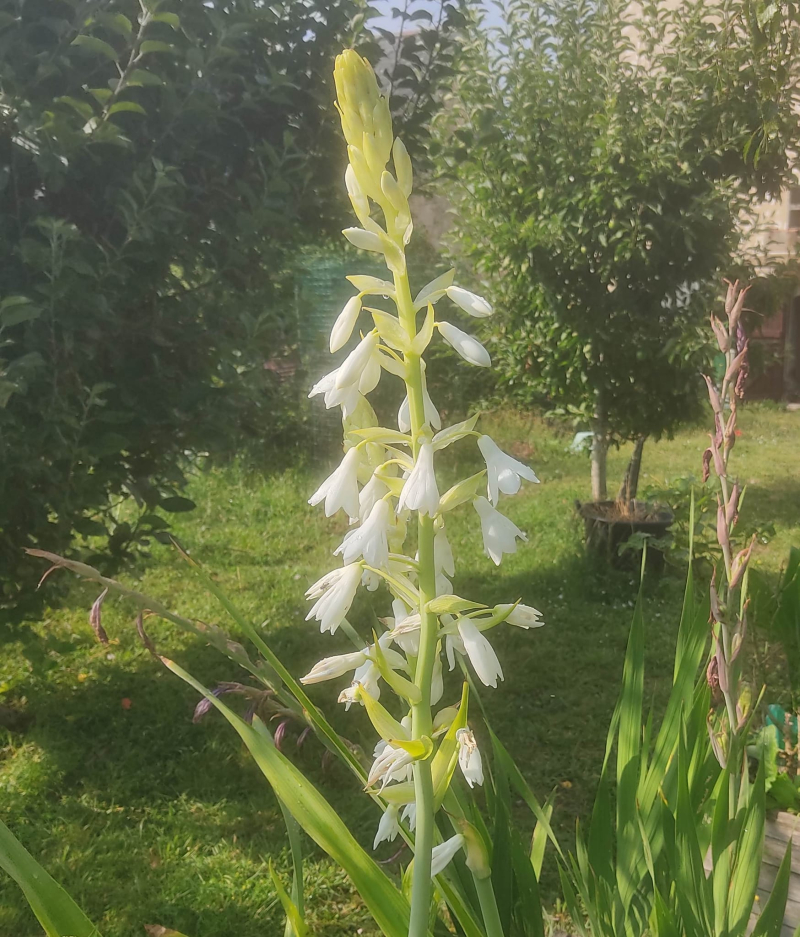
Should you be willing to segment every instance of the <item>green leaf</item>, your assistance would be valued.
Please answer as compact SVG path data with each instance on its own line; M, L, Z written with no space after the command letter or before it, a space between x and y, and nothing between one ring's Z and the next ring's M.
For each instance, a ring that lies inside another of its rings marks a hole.
M114 48L108 43L96 37L80 34L73 40L71 44L84 49L89 52L100 54L115 62L118 60L118 54Z
M153 53L170 53L174 51L174 46L169 43L158 40L146 40L141 43L139 49L140 55L145 55Z
M15 880L22 890L28 903L48 937L100 937L100 933L68 894L28 852L5 825L0 820L0 867Z
M762 910L755 927L752 932L751 937L780 937L783 924L791 876L792 843L790 839L786 849L769 897Z
M264 724L256 716L251 727L214 695L174 662L164 659L165 665L210 701L225 717L238 733L277 795L305 831L348 875L378 925L387 937L407 937L410 911L407 901L386 875L357 842L337 813L299 770L277 750Z
M14 326L38 318L42 312L42 308L23 296L6 297L0 304L0 324L2 328Z
M180 513L192 511L196 508L196 503L190 499L178 496L173 496L162 499L157 506L170 513Z
M163 84L163 80L157 75L144 69L134 69L128 75L125 82L125 87L148 86L159 86Z
M287 925L284 937L306 937L309 931L303 920L298 907L286 891L275 870L271 858L269 864L269 873L287 918Z
M763 760L759 762L755 781L750 788L740 835L736 850L735 866L731 877L729 911L730 928L733 932L744 931L751 912L758 884L764 840L765 812L764 769Z
M408 352L411 346L411 342L407 333L397 318L380 310L363 307L371 313L374 323L382 340L391 347L402 352Z
M108 116L122 112L128 112L137 113L142 115L146 115L146 111L142 106L135 102L129 101L117 101L108 109Z
M180 19L177 14L170 12L162 12L151 15L151 21L165 23L169 25L175 30L180 30Z

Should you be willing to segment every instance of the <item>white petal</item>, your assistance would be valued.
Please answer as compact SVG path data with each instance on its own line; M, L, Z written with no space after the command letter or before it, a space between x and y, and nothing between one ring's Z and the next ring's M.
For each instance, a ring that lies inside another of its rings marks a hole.
M461 308L469 314L478 318L482 318L490 316L493 311L492 307L486 299L472 292L457 286L450 286L446 291L449 298Z
M394 840L400 831L398 820L398 807L390 804L386 809L381 818L374 841L373 848L375 851L383 841L390 842Z
M335 381L336 388L340 389L357 385L363 372L377 348L379 340L377 333L373 331L365 336L358 345L347 357L338 370Z
M361 456L359 451L354 447L347 451L339 467L329 476L309 499L309 504L314 505L325 499L325 516L330 516L343 507L350 517L358 517L359 497L357 479L357 471Z
M359 651L347 654L334 656L323 659L316 664L306 676L300 678L300 682L307 685L314 684L339 677L362 666L366 659L365 654Z
M406 396L401 404L397 417L398 427L401 432L407 433L411 430L410 413L410 408L408 396Z
M496 653L489 642L470 619L460 618L458 624L459 634L464 644L466 653L479 679L487 686L496 687L498 677L503 680L503 671Z
M509 519L493 508L486 498L478 497L472 502L480 518L485 550L487 554L496 565L500 565L503 554L515 553L517 549L517 538L527 541L527 535L522 531Z
M329 347L332 354L336 352L346 344L352 333L360 312L362 304L360 296L356 295L349 300L337 318L331 331Z
M353 227L342 230L345 237L356 247L365 250L380 253L384 253L384 246L380 237L376 234L357 227Z
M414 467L405 482L398 503L398 511L408 508L433 517L437 513L440 498L433 465L433 450L430 443L423 443L420 447Z
M440 321L437 326L443 338L468 362L481 367L491 367L491 361L489 353L479 341L451 323Z
M464 837L460 834L455 835L443 843L433 847L431 858L431 875L434 876L443 871L456 854L464 845Z
M455 575L454 559L451 547L444 529L440 529L435 535L434 542L434 561L436 570L444 572L447 576L452 577Z

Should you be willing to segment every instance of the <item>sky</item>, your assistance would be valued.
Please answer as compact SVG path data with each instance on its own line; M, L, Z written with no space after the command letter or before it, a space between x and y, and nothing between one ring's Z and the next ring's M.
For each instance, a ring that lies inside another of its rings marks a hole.
M396 28L399 20L391 15L391 8L403 7L403 0L372 0L371 6L381 12L382 15L375 19L371 20L371 24L392 30ZM487 11L487 17L485 23L487 27L497 26L501 24L502 20L501 6L494 0L481 0L480 5ZM412 0L409 4L409 10L426 9L435 14L440 6L437 0Z

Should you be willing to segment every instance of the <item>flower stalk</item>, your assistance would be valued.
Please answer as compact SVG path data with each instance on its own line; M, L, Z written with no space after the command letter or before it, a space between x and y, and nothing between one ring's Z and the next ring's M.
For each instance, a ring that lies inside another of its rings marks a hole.
M302 682L315 683L353 673L352 681L338 696L344 706L363 705L379 737L366 787L387 803L375 839L375 847L394 838L400 819L410 823L415 836L408 937L428 937L434 876L447 874L448 863L467 841L462 834L440 843L435 819L458 767L469 786L483 783L483 766L477 742L467 723L466 683L459 704L436 709L445 691L443 656L453 671L456 655L469 660L482 683L494 687L504 673L485 633L508 622L528 630L541 624L537 610L515 603L491 608L453 594L455 562L445 529L448 512L471 502L480 521L485 551L497 565L526 535L496 508L501 495L516 494L523 480L538 482L532 469L502 452L489 437L474 431L477 417L443 429L439 413L427 390L425 352L437 334L471 365L489 367L491 355L477 339L436 315L435 306L446 298L458 313L481 319L493 313L488 300L455 284L452 269L412 294L405 250L414 229L408 199L413 189L413 168L401 140L394 137L389 108L368 62L351 50L336 58L337 103L349 156L344 182L359 225L342 232L354 247L382 255L391 279L354 275L347 278L359 292L347 302L333 325L329 348L346 356L339 367L317 381L309 396L323 395L326 408L341 407L344 432L344 459L310 498L331 516L343 510L353 525L335 552L344 564L313 583L306 595L315 603L307 616L331 634L344 624L360 588L388 590L393 614L373 625L373 643L352 654L323 659L311 668ZM456 484L441 497L435 473L441 451L463 439L477 440L487 469ZM381 426L367 398L386 373L403 382L397 429ZM487 937L502 934L490 877L482 877L480 900ZM381 296L394 305L396 314L362 304L365 295ZM404 714L399 720L379 700L387 688ZM406 536L414 520L416 553L406 546ZM356 326L369 315L372 322L359 334ZM486 844L476 851L471 854L489 854Z

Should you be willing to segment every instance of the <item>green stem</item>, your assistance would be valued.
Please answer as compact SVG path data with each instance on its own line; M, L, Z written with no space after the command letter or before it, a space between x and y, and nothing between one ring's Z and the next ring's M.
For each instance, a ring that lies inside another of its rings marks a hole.
M417 738L432 733L430 693L436 654L437 638L436 617L427 612L427 603L435 597L434 530L432 517L418 515L419 584L421 625L419 654L417 658L414 681L422 697L412 708L412 737ZM434 797L430 760L415 762L414 773L416 808L415 852L409 932L409 937L424 937L428 934L432 893L431 859L434 837ZM419 354L405 353L406 377L414 455L416 459L420 443L420 434L425 424L422 363ZM394 273L399 319L410 339L416 335L416 319L407 274Z
M500 918L492 883L491 877L480 878L473 876L474 881L478 896L485 927L486 937L504 937L504 932Z

